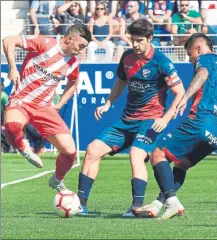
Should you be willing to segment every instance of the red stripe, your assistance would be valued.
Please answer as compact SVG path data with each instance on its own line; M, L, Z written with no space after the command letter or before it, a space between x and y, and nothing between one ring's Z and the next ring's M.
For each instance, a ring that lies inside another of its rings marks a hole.
M131 114L126 117L127 119L131 119L142 120L151 118L152 119L156 119L162 117L163 114L165 109L166 88L167 87L164 87L155 95L141 108L138 111Z
M192 107L191 106L189 117L191 118L195 118L197 111L198 104L200 103L203 93L203 85L194 96Z
M142 59L138 59L137 55L135 53L129 54L129 55L125 57L124 61L124 65L132 66L131 68L126 70L127 78L129 79L133 77L140 69L142 69L147 62L151 60L155 52L154 48L151 48L148 54L145 58Z
M179 162L181 161L177 159L167 148L163 147L162 150L168 158L177 164L181 163Z
M46 97L47 96L53 91L56 86L51 86L48 88L35 98L31 101L32 106L33 105L37 105L45 99ZM53 97L53 95L51 98L52 101Z

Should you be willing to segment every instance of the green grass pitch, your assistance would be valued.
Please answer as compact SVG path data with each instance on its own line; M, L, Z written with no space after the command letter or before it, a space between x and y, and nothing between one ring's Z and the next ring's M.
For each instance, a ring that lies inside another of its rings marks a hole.
M118 239L217 239L217 161L216 156L206 158L193 169L189 170L186 181L182 189L178 193L178 197L186 208L186 212L184 216L171 219L167 221L158 221L155 219L131 219L121 218L121 214L131 205L131 187L130 183L131 177L130 163L127 155L118 155L113 157L106 157L101 163L100 171L97 179L94 184L88 204L90 215L86 216L75 216L69 219L63 219L54 214L51 203L56 192L48 187L48 180L52 173L39 178L13 185L9 185L2 189L1 194L1 238L6 239ZM2 174L1 178L3 183L11 182L15 180L33 176L38 173L54 169L55 165L55 156L51 154L43 155L44 169L37 169L32 166L18 154L2 154ZM147 164L149 172L149 180L145 199L145 203L148 203L156 197L158 190L150 164ZM81 166L71 170L66 177L65 182L68 188L77 192L77 188L78 176Z

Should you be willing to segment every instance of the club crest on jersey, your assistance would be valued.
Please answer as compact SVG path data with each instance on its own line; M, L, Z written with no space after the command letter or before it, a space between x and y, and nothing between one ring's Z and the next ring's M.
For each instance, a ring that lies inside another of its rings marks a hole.
M144 69L142 73L144 78L146 78L150 75L151 71L148 69Z

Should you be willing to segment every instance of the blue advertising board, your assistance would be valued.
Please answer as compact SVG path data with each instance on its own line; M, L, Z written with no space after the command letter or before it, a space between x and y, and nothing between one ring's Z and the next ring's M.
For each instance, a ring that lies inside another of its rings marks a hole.
M78 89L78 95L77 99L78 105L79 131L80 139L80 150L85 150L88 144L98 136L102 129L110 125L121 116L122 111L125 107L126 101L127 89L122 95L114 104L108 112L104 114L102 119L99 121L95 121L94 112L97 107L105 103L107 98L116 79L116 74L117 64L80 64L80 71ZM193 76L193 66L189 63L180 63L175 65L179 75L182 79L186 88L188 86ZM1 80L4 81L5 90L9 95L13 89L13 85L7 77L8 71L8 65L4 63L1 67ZM71 122L72 99L61 109L60 114L69 127ZM189 105L184 116L172 121L168 126L167 131L171 130L179 124L182 119L186 116L189 110ZM57 94L62 94L63 91L66 84L66 79L59 84L57 90ZM168 92L167 105L167 109L172 100L172 96L170 92ZM20 69L21 65L17 65L18 69Z

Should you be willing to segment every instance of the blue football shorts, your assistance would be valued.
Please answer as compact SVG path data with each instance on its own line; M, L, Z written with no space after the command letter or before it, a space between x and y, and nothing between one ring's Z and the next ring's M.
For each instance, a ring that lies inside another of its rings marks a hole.
M131 146L136 147L143 150L148 153L149 152L153 152L156 146L156 140L160 137L158 136L162 135L156 132L152 129L152 126L155 120L151 119L145 120L128 120L120 119L111 126L105 129L97 138L99 140L103 142L112 148L112 153L111 151L110 156L123 151L126 149Z
M156 146L162 150L163 150L169 160L173 161L178 164L182 160L187 157L191 160L192 166L195 165L205 157L217 149L217 118L210 116L202 119L198 118L192 119L188 117L173 131L161 137Z

